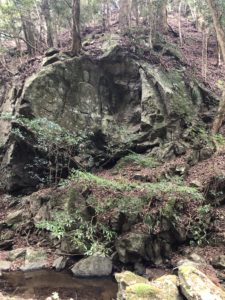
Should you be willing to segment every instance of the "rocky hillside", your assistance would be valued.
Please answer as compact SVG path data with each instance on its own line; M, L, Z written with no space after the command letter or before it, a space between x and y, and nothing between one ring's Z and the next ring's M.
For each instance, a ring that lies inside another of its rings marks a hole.
M54 266L57 270L71 267L74 275L91 276L109 275L124 268L149 277L148 268L157 268L171 273L179 260L194 253L203 257L206 264L212 264L218 271L213 270L215 284L206 278L205 272L191 263L178 268L179 279L182 284L182 297L177 291L177 277L169 277L177 295L170 299L180 299L184 296L188 299L207 299L197 293L192 295L188 289L190 284L187 278L195 275L206 283L214 299L224 299L224 291L217 286L224 283L224 240L225 230L224 189L225 185L224 168L224 138L220 135L213 137L208 133L218 105L218 98L198 79L191 75L181 55L171 44L163 41L150 52L141 51L137 44L125 45L114 36L113 44L105 46L105 51L97 56L84 55L73 58L52 48L46 54L38 70L26 79L17 78L4 95L1 107L0 131L1 135L0 161L1 167L1 232L0 241L2 270L19 269L26 271ZM153 299L144 297L154 292L158 293L159 284L156 280L151 287L146 279L134 278L135 283L146 285L141 287L123 283L124 278L117 275L124 296L118 295L118 299ZM76 259L88 256L89 261L85 263L79 262L73 266ZM154 299L164 299L160 292Z

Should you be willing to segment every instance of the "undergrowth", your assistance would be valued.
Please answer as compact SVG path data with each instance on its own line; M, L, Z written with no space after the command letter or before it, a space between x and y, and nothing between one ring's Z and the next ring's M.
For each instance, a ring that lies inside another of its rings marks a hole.
M144 167L150 168L154 168L160 165L160 164L153 156L134 153L135 152L131 152L131 153L121 159L120 160L117 164L117 169L121 168L131 163L132 163L139 166Z
M161 226L162 218L166 218L175 228L182 221L183 215L187 213L184 209L187 209L188 203L194 203L195 209L198 209L199 219L190 221L190 225L186 230L191 232L193 237L193 242L200 245L205 241L206 225L204 218L206 217L208 212L207 207L203 205L204 199L202 195L196 188L188 186L179 178L175 177L168 180L152 183L143 183L135 181L131 182L124 179L115 180L104 178L95 174L74 170L69 177L70 186L77 187L82 190L100 191L100 194L104 193L104 199L93 191L86 199L85 206L94 210L94 217L86 219L80 210L76 209L69 214L63 213L58 213L50 220L43 221L38 224L39 228L46 229L52 232L53 236L60 239L66 236L68 231L72 242L80 251L86 255L92 255L98 253L108 255L112 253L114 241L118 233L115 228L111 226L110 220L115 216L124 215L127 220L131 219L134 220L134 224L142 224L146 226L149 234L154 233Z

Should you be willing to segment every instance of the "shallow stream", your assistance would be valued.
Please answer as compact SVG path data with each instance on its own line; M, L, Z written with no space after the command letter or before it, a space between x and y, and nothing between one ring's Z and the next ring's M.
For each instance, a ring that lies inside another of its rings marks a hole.
M82 279L73 277L69 272L58 272L51 270L39 270L41 271L25 272L17 272L3 273L0 279L0 291L7 296L18 296L22 299L34 299L40 300L45 299L50 296L56 291L59 295L60 299L67 300L71 299L78 300L109 300L116 299L117 285L113 280L114 279L106 278Z

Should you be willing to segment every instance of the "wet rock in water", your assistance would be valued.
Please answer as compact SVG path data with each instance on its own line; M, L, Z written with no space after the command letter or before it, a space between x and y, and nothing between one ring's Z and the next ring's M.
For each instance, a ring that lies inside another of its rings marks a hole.
M225 255L221 255L219 256L218 256L212 259L212 263L213 267L217 268L218 269L225 269Z
M19 249L12 250L9 252L8 259L11 261L13 261L19 258L25 257L26 255L26 248L17 248Z
M89 257L81 260L73 266L72 271L74 276L80 277L105 276L109 276L112 272L112 262L109 258L105 257L97 256L91 256Z
M183 298L179 294L178 286L179 282L177 276L173 275L165 275L159 278L154 281L150 282L146 279L126 270L125 272L121 273L115 275L117 281L119 285L119 288L117 298L119 300L143 300L141 299L150 300L179 300Z
M0 271L9 271L11 267L11 262L3 260L1 261L0 262Z
M20 268L23 271L30 271L42 269L46 266L47 262L46 254L43 249L37 250L36 250L32 248L27 248L24 265Z
M215 284L202 272L198 268L198 266L190 261L185 261L180 265L178 267L178 274L180 282L180 286L182 293L186 298L188 300L195 300L193 299L204 300L212 299L215 300L221 300L225 299L225 291L221 288Z
M57 270L55 271L60 271L64 269L68 260L66 257L60 256L62 257L57 257L59 258L55 259L52 266Z
M10 212L7 216L5 222L7 225L8 226L12 226L22 221L23 210L15 210L17 211Z

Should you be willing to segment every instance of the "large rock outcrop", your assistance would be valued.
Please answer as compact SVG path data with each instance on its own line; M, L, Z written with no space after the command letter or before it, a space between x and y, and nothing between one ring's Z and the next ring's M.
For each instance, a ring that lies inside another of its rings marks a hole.
M148 63L139 59L120 47L115 47L111 52L99 58L93 59L88 57L70 58L64 55L57 61L42 67L39 72L26 80L24 86L15 86L2 105L1 111L12 116L39 117L53 121L73 133L81 132L87 134L89 142L86 146L83 160L89 163L89 167L101 164L112 163L120 157L130 149L139 152L143 152L181 139L186 129L194 124L199 111L207 112L215 99L201 86L193 78L188 78L184 71L183 67L168 70L160 65ZM15 128L16 124L10 125L9 120L1 120L0 127L0 132L4 139L1 151L2 187L9 191L13 191L36 186L43 172L41 172L36 164L33 170L25 171L27 165L32 165L32 161L42 159L42 154L38 153L37 149L22 139L15 139L11 129ZM170 156L179 155L185 152L185 145L173 147L170 143ZM41 174L36 177L28 174Z

